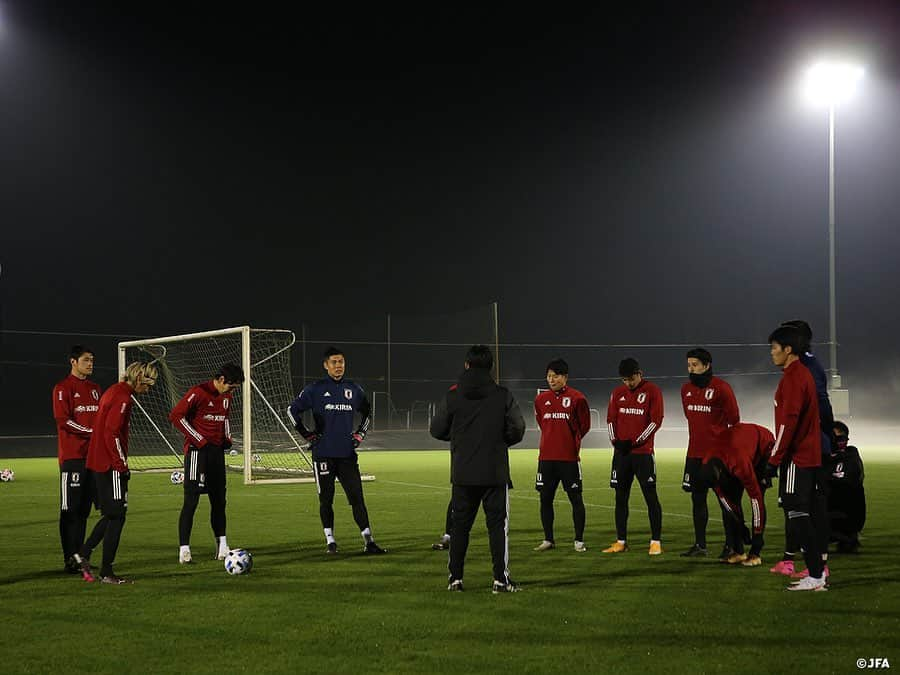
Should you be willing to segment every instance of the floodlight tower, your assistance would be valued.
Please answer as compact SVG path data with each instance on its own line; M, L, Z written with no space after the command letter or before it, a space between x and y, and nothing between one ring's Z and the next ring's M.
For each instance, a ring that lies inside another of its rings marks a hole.
M803 89L808 99L813 103L819 106L827 107L829 115L828 184L828 230L829 264L828 276L829 290L829 375L828 386L834 412L838 414L849 414L849 392L843 388L837 365L837 348L835 262L835 182L834 177L835 155L835 108L853 97L866 70L860 65L832 60L823 60L815 63L806 70Z

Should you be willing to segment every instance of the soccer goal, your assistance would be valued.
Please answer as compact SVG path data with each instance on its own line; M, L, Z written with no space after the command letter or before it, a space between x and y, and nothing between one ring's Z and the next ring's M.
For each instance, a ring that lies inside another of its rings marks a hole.
M293 331L276 329L256 329L244 326L197 333L122 342L118 343L118 367L121 378L128 363L138 360L151 360L158 367L159 377L156 385L146 394L135 398L129 437L129 464L134 470L145 471L177 469L183 465L183 436L169 423L168 414L190 387L211 379L220 366L229 362L242 366L246 379L243 386L236 390L229 419L234 445L225 457L228 470L241 471L247 484L260 480L283 482L307 482L314 479L306 444L285 419L287 407L295 395L291 381L290 349L296 340Z

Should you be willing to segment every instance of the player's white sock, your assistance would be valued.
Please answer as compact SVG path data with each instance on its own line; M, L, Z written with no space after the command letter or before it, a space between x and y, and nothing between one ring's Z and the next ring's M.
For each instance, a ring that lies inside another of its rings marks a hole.
M445 543L449 542L451 537L450 536L448 533L446 533L441 536L441 541Z
M618 539L617 542L622 545L625 545L626 543L626 541L622 539Z
M661 544L660 540L651 540L650 543L653 544Z
M368 527L361 531L361 535L366 544L374 540L373 539L370 529Z
M225 553L226 555L229 549L226 536L222 536L218 538L218 551L220 554Z
M189 545L181 545L179 549L180 556L181 555L185 554L189 554L191 553Z
M333 535L333 528L324 528L324 532L326 539L326 544L337 543Z

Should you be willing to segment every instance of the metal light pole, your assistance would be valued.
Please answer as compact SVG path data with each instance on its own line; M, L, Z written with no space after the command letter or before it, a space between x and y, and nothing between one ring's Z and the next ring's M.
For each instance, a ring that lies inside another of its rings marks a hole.
M826 61L817 63L807 70L805 86L807 96L815 102L827 104L829 113L828 184L828 237L829 259L828 275L829 297L829 393L835 414L849 414L849 392L843 388L837 365L837 335L835 251L835 179L834 175L835 153L835 109L837 104L850 98L864 73L863 67L850 64Z
M836 292L835 269L835 199L834 178L835 126L834 103L829 106L829 246L829 361L830 366L829 373L830 377L829 384L829 389L841 389L841 381L837 365Z

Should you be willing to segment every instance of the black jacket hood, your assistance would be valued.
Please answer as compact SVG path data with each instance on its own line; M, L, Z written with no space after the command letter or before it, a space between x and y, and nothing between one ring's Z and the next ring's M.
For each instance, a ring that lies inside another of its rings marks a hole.
M464 371L459 378L459 389L464 398L471 400L477 400L484 399L495 390L496 385L492 378L489 370L478 368L471 368Z

